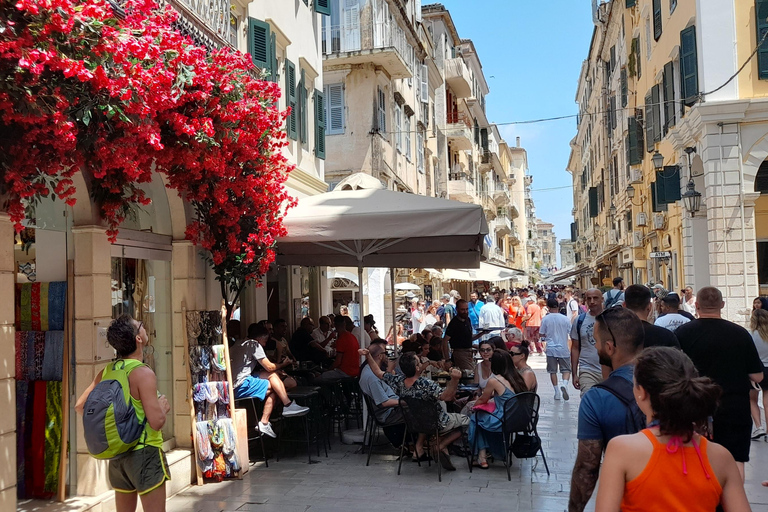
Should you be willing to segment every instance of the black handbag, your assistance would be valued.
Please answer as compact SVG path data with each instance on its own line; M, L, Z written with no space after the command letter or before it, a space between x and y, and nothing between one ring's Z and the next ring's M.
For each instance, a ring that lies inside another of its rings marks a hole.
M516 458L520 459L537 457L536 456L541 448L541 441L537 434L517 434L515 437L510 448L511 451Z

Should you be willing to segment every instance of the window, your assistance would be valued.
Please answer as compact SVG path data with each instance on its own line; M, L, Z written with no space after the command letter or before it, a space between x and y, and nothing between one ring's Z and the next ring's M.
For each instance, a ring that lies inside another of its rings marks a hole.
M653 18L654 40L658 41L662 33L662 17L661 0L653 0Z
M277 77L277 66L275 34L271 32L270 25L260 20L248 17L248 52L251 56L253 64L261 70L267 77L270 81L276 81Z
M642 57L641 53L640 36L632 39L632 44L633 52L635 55L635 60L636 74L639 79L642 75L642 67L641 63Z
M378 123L377 127L380 133L386 132L386 99L384 91L380 88L378 88L378 117L377 119Z
M405 154L408 161L411 161L412 154L411 133L411 117L405 114L404 132Z
M628 92L627 75L627 71L625 67L622 67L620 73L620 84L621 106L622 108L626 107L628 102Z
M675 126L676 122L675 115L676 110L675 105L674 80L674 66L673 62L669 62L664 66L663 71L664 106L664 118L665 116L664 128L665 136L669 129Z
M629 165L637 165L642 162L643 154L642 148L643 142L643 135L641 123L638 123L635 117L630 117L628 121L627 148L627 159Z
M330 16L331 14L331 0L313 0L313 4L314 10L318 13ZM305 0L305 4L308 2Z
M429 104L428 74L428 67L426 64L422 64L421 66L420 81L421 79L420 88L421 99L422 103Z
M762 162L759 168L756 176L754 188L754 192L758 192L762 194L768 194L768 159L767 161Z
M327 115L326 114L325 95L317 90L314 90L314 95L313 99L315 111L315 154L317 158L325 159L325 146L326 124Z
M308 147L308 114L307 91L305 83L306 83L304 70L302 68L301 72L301 76L296 93L298 102L299 126L299 139L305 149Z
M420 130L416 137L416 141L417 149L416 147L417 163L417 169L420 173L424 174L424 134Z
M699 92L698 87L698 76L697 59L696 36L695 25L681 31L680 36L680 65L681 97L684 105L691 106L697 101ZM768 12L768 0L764 3ZM768 78L768 72L765 77ZM761 74L760 78L764 78Z
M646 40L646 59L650 61L652 49L652 41L651 43L652 37L650 19L646 18L645 24Z
M755 9L757 21L757 27L756 34L758 43L762 40L768 30L768 0L756 0ZM759 79L768 79L768 37L761 45L758 51L758 75Z
M402 146L402 130L401 123L402 111L400 106L396 104L395 107L395 129L396 149L401 152Z
M341 82L336 84L329 84L324 86L325 108L326 113L325 118L326 126L325 133L329 135L344 134L344 86Z
M286 121L286 130L289 138L296 140L297 136L298 118L296 92L296 78L295 65L290 61L286 59L285 62L285 78L286 100L287 106L291 108L291 112Z

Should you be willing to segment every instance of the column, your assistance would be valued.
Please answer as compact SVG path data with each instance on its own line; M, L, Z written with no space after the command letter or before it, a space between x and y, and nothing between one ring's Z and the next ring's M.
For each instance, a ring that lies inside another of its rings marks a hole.
M114 355L114 351L106 345L106 330L112 318L111 297L111 247L104 228L100 226L78 226L73 229L74 252L75 340L76 371L75 376L75 394L77 398L93 380L96 373L101 370ZM109 490L106 475L108 462L94 459L88 453L83 435L82 420L78 417L76 439L77 483L77 494L84 496L96 496Z
M14 230L8 214L0 213L0 298L0 368L0 410L10 412L0 416L0 451L7 456L6 463L0 466L0 510L15 510L17 505L16 490L16 435L15 355L14 298L15 268L13 240Z

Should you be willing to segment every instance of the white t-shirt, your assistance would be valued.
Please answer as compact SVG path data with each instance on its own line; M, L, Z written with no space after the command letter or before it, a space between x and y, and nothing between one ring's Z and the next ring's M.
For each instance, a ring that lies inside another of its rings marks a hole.
M668 313L662 316L661 316L655 321L655 325L665 328L673 332L679 327L684 324L690 322L690 319L680 314L676 313Z
M422 321L424 318L424 312L420 311L417 309L412 311L411 316L412 327L413 333L420 333L422 329Z
M598 372L602 371L598 353L596 348L594 336L595 317L587 312L582 323L580 331L581 348L579 358L579 368L586 371ZM578 317L571 325L570 338L575 341L579 339L579 333L577 333Z
M578 317L579 311L579 304L577 300L572 297L567 303L566 310L567 308L567 318L572 322Z
M768 367L768 340L763 340L760 335L758 331L752 331L752 337L754 342L757 349L758 354L762 362L764 367Z
M371 341L370 337L367 332L365 332L363 328L357 325L352 331L353 336L357 339L358 343L362 343L362 347L366 348L370 346Z
M539 332L546 344L546 355L552 357L557 357L566 358L570 357L570 352L568 348L568 337L571 327L571 323L566 316L559 314L550 314L542 317L541 326Z
M247 339L237 343L230 349L230 357L232 365L232 373L234 381L233 387L236 388L242 384L245 380L257 367L259 361L266 358L263 348L256 340Z
M695 316L696 314L696 306L695 308L696 297L692 296L690 303L683 298L682 305L682 309L690 314Z
M604 293L604 307L608 308L621 306L624 300L624 292L615 288L614 288Z

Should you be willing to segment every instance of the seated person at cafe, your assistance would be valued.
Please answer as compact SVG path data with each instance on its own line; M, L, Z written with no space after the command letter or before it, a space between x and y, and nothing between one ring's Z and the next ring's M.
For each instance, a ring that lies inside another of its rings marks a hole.
M299 361L311 361L319 365L325 364L329 359L328 354L321 344L319 344L313 336L311 332L315 331L313 322L311 318L306 317L301 320L299 329L296 330L291 338L289 345L292 352Z
M366 361L361 371L359 384L361 389L373 402L376 406L374 413L378 421L382 424L384 433L394 446L399 447L402 442L404 431L404 419L399 404L399 398L389 385L375 375ZM378 343L372 343L368 350L372 357L383 371L387 369L387 357L385 345Z
M289 391L297 386L298 384L295 379L287 374L282 368L284 368L291 365L294 361L285 358L280 362L272 364L276 365L280 364L280 369L276 370L275 372L282 381L285 388ZM261 331L258 329L265 329L264 324L258 323L260 324L251 324L248 329L247 336L248 339L256 339L256 333ZM260 368L266 370L268 369L259 363L257 366L257 370ZM272 361L268 355L267 360ZM266 343L269 344L269 336ZM266 356L266 348L264 351Z
M274 340L275 348L274 357L269 357L273 362L280 363L283 359L287 358L296 363L296 359L290 349L286 337L288 329L287 321L283 319L277 319L273 324L272 342Z
M433 401L439 416L439 423L441 436L438 451L441 465L447 470L456 470L451 462L447 448L450 444L461 436L461 428L469 425L469 418L462 414L446 412L445 401L453 401L456 396L456 392L462 374L457 368L451 369L451 379L444 391L436 382L418 375L419 360L417 355L413 352L404 353L400 358L399 365L402 374L387 373L383 371L367 349L360 349L359 354L366 357L370 368L374 374L392 388L396 395L402 398L409 397L424 400ZM428 460L429 456L424 450L425 435L420 434L415 446L415 459L420 460Z
M330 369L322 374L319 379L323 381L339 379L347 377L358 377L360 372L358 352L359 346L357 339L347 330L347 322L351 323L351 319L346 316L340 315L335 317L334 324L337 332L336 351L336 356Z
M518 346L522 343L523 339L523 335L521 329L514 327L510 327L504 331L504 335L506 338L505 345L506 343L507 350L511 350L514 346Z
M332 354L333 348L333 341L335 338L335 332L332 328L332 319L333 315L321 316L318 321L319 327L313 330L312 335L315 342L329 354Z
M269 421L275 399L279 399L283 405L283 416L290 416L300 414L308 410L289 399L284 384L276 372L291 363L289 361L276 365L267 358L263 349L269 337L269 332L263 327L255 326L253 333L255 337L238 342L232 339L230 351L231 367L234 384L234 391L235 399L248 398L256 398L264 401L263 413L258 425L259 431L271 437L277 437Z

